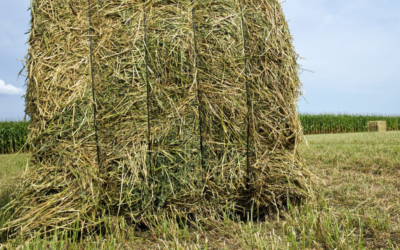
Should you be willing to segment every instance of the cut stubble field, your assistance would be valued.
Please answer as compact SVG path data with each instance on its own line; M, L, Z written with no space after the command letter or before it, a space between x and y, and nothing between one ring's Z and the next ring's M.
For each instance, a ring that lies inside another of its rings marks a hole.
M204 219L201 223L194 223L190 226L185 226L176 222L164 221L149 230L140 231L132 227L120 224L115 233L103 236L98 232L82 239L76 235L31 240L25 244L25 249L175 249L400 249L400 132L388 132L384 133L365 133L306 136L307 142L302 144L302 153L311 170L316 176L316 199L299 207L289 206L286 211L275 214L263 221L233 220L228 218L217 220ZM20 181L26 167L27 153L18 155L0 155L0 208L9 201L11 192ZM13 242L1 242L0 246L12 248L21 243L17 240ZM116 218L115 223L123 223ZM0 220L0 225L5 222Z

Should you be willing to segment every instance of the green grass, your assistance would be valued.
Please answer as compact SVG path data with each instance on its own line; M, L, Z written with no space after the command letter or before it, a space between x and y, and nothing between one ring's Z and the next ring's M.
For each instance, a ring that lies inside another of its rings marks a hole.
M300 114L300 118L305 135L306 134L316 134L339 133L367 132L367 123L370 121L386 121L388 131L396 131L400 130L400 116L378 115L345 114Z
M103 235L99 232L82 240L78 234L69 237L61 234L44 239L35 238L24 244L26 249L269 249L400 249L400 132L388 132L386 133L363 133L328 135L316 135L306 136L309 146L302 145L303 154L309 166L318 177L317 195L315 201L299 207L290 207L278 215L273 215L264 222L250 221L235 221L230 219L214 220L205 219L202 223L196 223L190 226L180 224L176 222L160 219L159 225L147 231L136 230L117 218L110 218L108 231L113 231L113 234ZM9 155L0 157L0 190L18 184L27 154L16 157ZM4 244L12 248L12 244L5 242ZM17 241L13 247L23 243ZM117 223L120 227L111 227ZM0 197L9 199L8 195Z
M28 129L29 122L15 121L2 121L0 124L0 154L4 154L15 153L20 151L27 151L28 149L26 143L27 139Z
M4 206L9 200L11 191L14 189L16 184L21 180L21 176L24 171L26 167L27 163L28 154L18 154L13 155L0 155L0 207Z
M22 174L26 168L27 162L29 155L28 154L0 155L0 208L6 205L11 199L11 194L19 182L20 184ZM0 229L5 221L7 217L0 213ZM1 250L1 243L0 245ZM1 236L0 241L1 242Z

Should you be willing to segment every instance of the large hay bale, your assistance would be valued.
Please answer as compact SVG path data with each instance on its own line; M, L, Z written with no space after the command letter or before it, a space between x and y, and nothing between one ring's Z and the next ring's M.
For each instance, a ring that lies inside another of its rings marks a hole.
M367 123L368 131L369 132L386 132L387 130L387 126L386 121L371 121Z
M279 2L275 0L229 1L223 0L187 1L147 1L145 8L140 0L119 0L95 1L90 7L92 27L89 37L88 2L75 0L32 0L32 24L28 62L29 78L25 109L31 118L30 137L33 152L28 175L17 193L17 198L6 208L16 210L7 226L10 233L27 234L35 230L72 229L78 219L85 229L98 225L106 215L124 216L135 223L151 224L151 216L156 210L172 216L218 213L227 208L244 211L253 207L260 215L281 208L288 200L297 201L310 197L308 181L311 175L305 167L298 152L302 136L297 111L297 103L299 87L297 56L292 45L292 39ZM93 67L91 67L91 38L93 43Z

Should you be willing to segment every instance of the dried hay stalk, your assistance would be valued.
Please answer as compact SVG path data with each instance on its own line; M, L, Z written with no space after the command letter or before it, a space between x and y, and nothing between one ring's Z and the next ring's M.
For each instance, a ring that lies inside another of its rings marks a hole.
M297 56L292 45L292 39L279 2L275 0L261 0L243 1L236 0L174 1L148 1L145 8L140 0L117 0L97 1L90 6L92 18L93 64L96 104L92 95L88 9L87 1L33 0L32 5L32 25L28 60L29 74L26 111L31 118L30 137L33 153L29 172L15 199L5 210L15 211L5 230L15 235L54 230L58 228L73 230L77 220L83 228L89 229L101 224L105 215L122 216L136 223L152 224L152 217L158 209L169 215L210 214L229 208L244 211L253 207L260 215L281 208L288 200L297 201L310 197L312 193L309 184L310 175L297 150L302 137L296 106L300 85L298 74ZM94 107L97 112L97 133L94 124ZM100 150L100 163L97 159L97 145ZM149 61L146 68L146 47Z

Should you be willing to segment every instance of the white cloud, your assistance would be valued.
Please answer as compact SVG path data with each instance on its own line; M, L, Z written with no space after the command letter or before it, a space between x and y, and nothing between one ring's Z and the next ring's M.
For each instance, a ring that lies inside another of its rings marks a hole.
M26 92L23 89L15 87L15 86L8 84L7 84L2 80L0 78L0 94L11 95L22 95Z

